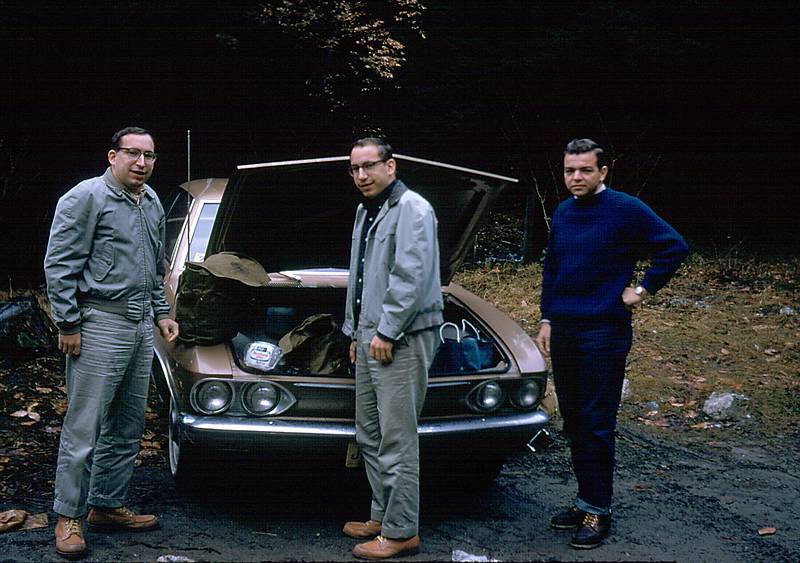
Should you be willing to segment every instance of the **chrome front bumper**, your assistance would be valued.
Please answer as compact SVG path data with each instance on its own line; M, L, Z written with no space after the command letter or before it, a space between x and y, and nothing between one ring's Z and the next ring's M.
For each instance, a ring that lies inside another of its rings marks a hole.
M182 414L179 420L184 436L192 443L228 450L243 450L242 445L260 444L285 450L303 449L309 445L316 448L326 444L338 449L341 445L355 439L355 426L353 422L338 422L215 416L201 416ZM490 447L494 442L498 446L513 443L523 446L531 437L548 423L549 417L544 411L536 411L507 415L492 415L459 419L423 420L418 425L421 447L428 442L435 443L464 440Z

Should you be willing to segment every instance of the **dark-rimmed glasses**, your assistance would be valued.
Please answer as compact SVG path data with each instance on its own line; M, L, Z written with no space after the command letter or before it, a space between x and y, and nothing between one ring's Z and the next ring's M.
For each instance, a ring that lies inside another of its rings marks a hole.
M352 176L357 176L360 170L363 169L368 174L374 167L380 163L384 163L389 159L382 159L375 161L367 161L360 165L350 165L348 169L348 173Z
M124 153L128 156L134 160L138 160L140 156L144 156L144 161L151 163L155 161L158 157L157 153L150 151L143 151L137 148L123 147L118 147L114 150L120 151Z

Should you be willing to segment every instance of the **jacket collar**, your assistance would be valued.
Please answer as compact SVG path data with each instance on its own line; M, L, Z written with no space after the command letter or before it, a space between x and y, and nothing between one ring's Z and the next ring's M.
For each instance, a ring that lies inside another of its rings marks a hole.
M388 199L388 206L394 206L398 202L401 197L408 189L406 185L400 180L396 179L391 193Z
M380 209L374 221L373 227L382 220L384 216L388 213L388 209L396 205L401 197L408 189L406 185L400 180L396 179L393 184L392 190L390 195L384 204Z
M125 194L133 195L122 186L113 174L109 165L102 177L107 186L118 196L121 197ZM152 189L146 184L142 188L141 194L145 195L147 198L152 199L155 197Z

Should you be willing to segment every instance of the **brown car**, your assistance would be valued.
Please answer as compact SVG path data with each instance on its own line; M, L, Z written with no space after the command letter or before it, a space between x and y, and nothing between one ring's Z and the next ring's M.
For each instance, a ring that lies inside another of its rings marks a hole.
M166 294L181 325L182 340L175 344L157 340L153 378L160 395L169 403L169 457L171 471L179 484L189 484L188 477L205 458L236 453L272 460L339 460L350 467L358 464L354 419L354 376L344 354L348 342L339 329L343 320L352 227L359 196L346 174L347 156L239 166L230 179L203 179L185 183L168 210ZM450 281L467 253L482 218L512 178L397 154L398 175L432 204L438 217L445 324L440 332L443 342L430 373L427 397L419 424L422 460L458 464L459 470L489 481L497 475L508 452L526 445L548 422L548 416L538 408L546 386L547 368L534 343L518 325L488 303Z

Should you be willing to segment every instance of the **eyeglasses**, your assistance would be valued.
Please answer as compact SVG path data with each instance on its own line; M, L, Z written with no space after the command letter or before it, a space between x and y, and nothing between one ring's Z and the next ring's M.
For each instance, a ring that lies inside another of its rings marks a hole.
M389 159L382 159L377 161L367 161L360 165L351 165L348 170L349 174L356 177L361 169L368 173L378 164L386 162Z
M138 160L140 156L144 155L144 160L151 163L155 161L158 157L157 153L150 151L143 151L137 148L121 147L117 147L116 150L124 153L134 160Z

